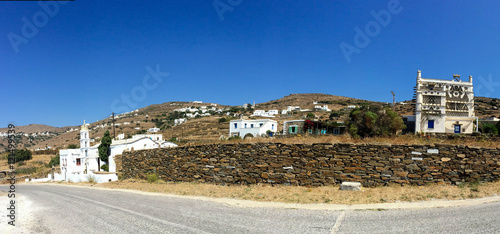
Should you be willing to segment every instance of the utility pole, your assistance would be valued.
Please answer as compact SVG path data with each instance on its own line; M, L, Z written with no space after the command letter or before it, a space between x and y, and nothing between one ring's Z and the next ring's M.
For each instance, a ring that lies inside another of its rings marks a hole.
M392 107L393 106L395 106L395 94L392 90L391 93L393 97Z
M116 140L115 137L115 123L114 125L115 121L115 116L113 111L112 114L112 120L113 134L113 139Z

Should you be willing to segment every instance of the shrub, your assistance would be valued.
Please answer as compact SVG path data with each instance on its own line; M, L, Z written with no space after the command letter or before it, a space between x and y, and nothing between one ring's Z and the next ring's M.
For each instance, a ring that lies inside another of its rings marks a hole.
M101 169L107 172L109 171L109 168L107 164L105 164L101 166Z
M17 174L32 174L36 172L37 170L37 168L35 167L29 167L27 168L17 168L16 171Z
M172 137L167 141L175 143L176 142L178 141L176 137Z
M221 123L227 122L227 119L223 117L219 119L218 122Z
M52 157L48 164L48 167L51 168L52 166L56 166L60 164L60 157L58 153L55 157Z
M98 182L96 176L92 174L93 175L88 175L88 181L89 183L93 183L94 184Z
M158 179L158 177L156 173L150 173L152 174L147 174L147 180L149 183L153 183L157 181Z
M26 149L18 149L14 151L15 158L15 162L25 161L27 160L31 160L32 158L32 153L30 150ZM10 157L9 158L9 164L13 164L14 162L13 163Z
M75 144L70 144L69 146L68 144L68 149L78 149L78 146Z
M482 128L483 133L495 135L498 135L498 131L497 127L493 124L487 123L485 123L481 125L481 130Z
M227 139L229 140L241 140L241 137L239 136L232 136Z

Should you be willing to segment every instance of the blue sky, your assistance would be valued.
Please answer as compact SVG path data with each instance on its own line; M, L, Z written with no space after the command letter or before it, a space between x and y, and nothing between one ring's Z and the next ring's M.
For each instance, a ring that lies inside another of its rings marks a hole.
M396 93L398 101L411 99L417 70L422 70L422 77L450 79L454 73L474 77L476 95L500 98L500 1L393 1L306 0L288 1L239 0L177 1L96 1L78 0L70 2L0 2L0 75L1 83L0 126L10 123L21 125L36 123L58 126L79 125L84 119L91 122L107 117L112 111L119 112L170 101L189 101L198 100L233 105L277 99L292 93L324 93L378 101L392 101L391 90Z

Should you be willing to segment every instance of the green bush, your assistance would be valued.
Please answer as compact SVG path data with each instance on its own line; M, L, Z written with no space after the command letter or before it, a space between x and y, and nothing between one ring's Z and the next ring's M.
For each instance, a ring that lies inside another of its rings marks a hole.
M26 149L18 149L14 151L15 158L15 162L12 159L14 158L9 157L9 164L14 164L12 163L23 161L30 160L32 159L32 153L30 150Z
M156 173L150 173L152 174L147 174L147 180L149 183L153 183L157 181L158 179L158 177Z
M50 168L54 166L54 167L59 165L60 163L60 157L58 153L55 157L52 157L48 164L49 169Z
M239 136L232 136L227 139L229 140L241 140L241 137Z
M109 168L107 164L105 164L101 166L101 169L107 172L109 171Z
M78 149L78 146L75 144L70 144L69 146L68 144L68 149Z
M483 133L495 135L498 135L498 131L497 127L493 124L487 123L483 123L485 124L481 124L481 128L483 131Z
M217 121L220 123L228 122L227 121L227 119L223 117L224 118L221 118Z

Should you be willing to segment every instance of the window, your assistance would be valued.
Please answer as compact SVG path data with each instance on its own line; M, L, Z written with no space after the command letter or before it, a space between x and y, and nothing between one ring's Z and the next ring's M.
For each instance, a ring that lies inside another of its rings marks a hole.
M293 133L291 134L296 133L297 133L297 126L290 126L289 129L289 133Z
M237 123L234 123L234 127L236 130L237 127Z
M82 159L78 158L76 160L76 165L79 166L81 165L81 160Z
M274 130L274 124L272 124L272 128L270 129Z
M434 128L434 120L428 120L428 128Z
M247 128L247 123L245 123L244 126L244 128Z
M255 127L254 126L254 124L251 124L251 128Z

